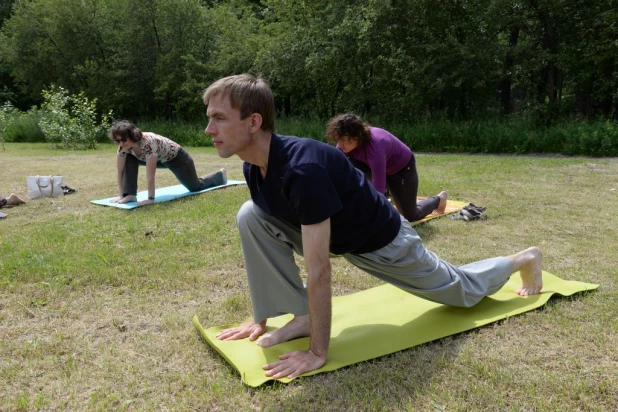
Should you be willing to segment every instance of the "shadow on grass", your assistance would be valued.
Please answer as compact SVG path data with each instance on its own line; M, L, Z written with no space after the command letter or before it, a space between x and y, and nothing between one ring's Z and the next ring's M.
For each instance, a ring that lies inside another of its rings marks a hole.
M276 405L277 409L287 411L316 409L333 410L346 410L355 405L354 410L398 410L413 398L430 390L428 386L434 375L441 374L453 364L458 355L462 337L454 335L387 355L341 368L331 372L307 377L298 378L287 384L276 381L269 381L257 389L246 388L255 393L260 392L264 397L262 406L268 408L273 398L278 398Z

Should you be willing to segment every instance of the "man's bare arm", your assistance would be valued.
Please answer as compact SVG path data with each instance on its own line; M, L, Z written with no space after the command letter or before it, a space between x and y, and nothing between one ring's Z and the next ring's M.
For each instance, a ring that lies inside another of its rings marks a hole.
M276 379L284 377L293 378L307 372L320 368L326 361L331 329L331 269L329 257L330 233L330 218L320 223L313 225L302 225L303 252L308 274L307 282L310 320L310 348L306 351L299 351L287 353L280 356L279 361L265 365L266 375Z
M309 309L311 324L310 350L319 357L326 359L330 339L331 325L331 268L329 256L330 234L330 218L318 224L302 227L303 249L305 262L307 267L308 275L307 282Z

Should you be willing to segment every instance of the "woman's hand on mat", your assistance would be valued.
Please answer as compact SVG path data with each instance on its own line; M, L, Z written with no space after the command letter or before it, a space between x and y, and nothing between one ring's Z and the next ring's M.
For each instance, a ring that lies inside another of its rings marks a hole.
M286 353L280 356L279 357L279 361L269 364L264 365L263 369L267 371L266 376L276 379L286 377L292 379L304 373L315 370L323 366L326 361L326 356L322 358L314 353L310 350L306 351L298 351Z
M139 202L138 203L139 206L149 205L150 204L154 204L154 200L150 199L146 199Z
M252 322L248 322L244 324L237 327L222 330L216 337L220 340L234 340L243 339L248 337L250 341L254 341L266 331L266 321L260 323Z

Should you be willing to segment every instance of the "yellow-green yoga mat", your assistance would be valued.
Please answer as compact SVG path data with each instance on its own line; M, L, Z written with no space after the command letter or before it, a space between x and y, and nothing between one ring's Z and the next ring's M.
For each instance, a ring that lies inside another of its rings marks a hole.
M454 213L460 210L469 203L467 202L452 200L447 200L447 205L444 214L438 215L429 215L424 218L417 221L411 222L410 223L411 226L414 226L432 219L438 218L446 215ZM418 200L424 199L427 197L418 197Z
M349 295L333 298L331 339L326 365L303 376L325 372L399 351L417 345L472 329L540 307L546 303L553 294L567 296L580 292L596 289L599 285L573 281L565 281L544 271L544 288L540 294L522 298L514 292L520 285L519 274L514 275L502 289L471 308L457 308L434 303L418 298L390 285L384 285ZM262 366L277 360L280 354L297 350L307 350L309 338L301 338L265 349L247 339L235 341L220 341L215 338L218 332L233 325L203 329L195 315L192 321L205 340L239 372L244 383L255 388L273 378L266 377ZM268 330L283 327L291 318L290 314L268 320ZM286 377L280 382L290 382Z

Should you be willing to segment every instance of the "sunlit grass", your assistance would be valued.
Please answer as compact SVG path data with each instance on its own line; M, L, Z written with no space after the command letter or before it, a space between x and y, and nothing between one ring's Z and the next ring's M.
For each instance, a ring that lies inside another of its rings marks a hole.
M0 221L0 410L431 410L616 410L618 406L618 377L616 299L618 288L616 262L618 216L613 205L618 201L618 163L615 159L462 155L417 155L421 194L432 195L445 188L453 198L487 207L488 220L469 223L443 218L416 227L429 249L455 264L514 252L536 243L545 253L545 270L565 279L598 283L602 286L593 293L551 300L546 307L483 328L332 372L283 384L276 383L253 389L243 386L237 373L199 337L190 320L196 313L204 326L223 325L242 321L251 315L243 261L235 220L236 212L250 194L242 185L130 211L93 205L90 200L111 196L116 192L114 146L101 144L98 150L69 152L49 149L47 144L6 144L6 152L0 152L0 196L13 192L26 196L26 175L59 174L77 193L60 198L29 200L26 205L4 210L10 215ZM339 296L375 286L379 282L338 259L333 259L333 292ZM229 179L243 179L239 158L220 159L213 148L189 148L200 173L227 167ZM171 172L157 171L157 186L177 184ZM144 173L140 175L140 188L145 187Z

